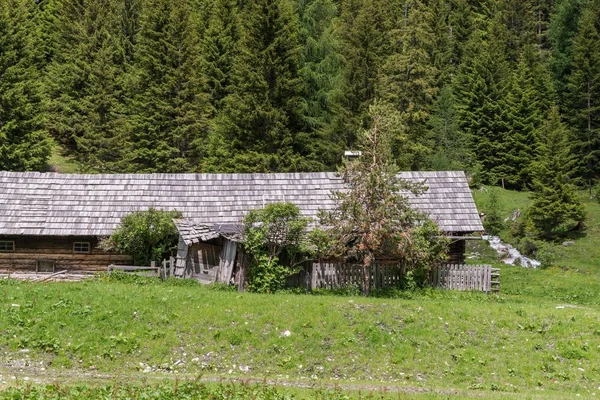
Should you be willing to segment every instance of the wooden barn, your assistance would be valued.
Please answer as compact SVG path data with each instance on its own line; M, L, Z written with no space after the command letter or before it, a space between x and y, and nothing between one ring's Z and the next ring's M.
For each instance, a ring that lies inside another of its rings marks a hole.
M185 218L176 222L181 235L178 249L176 275L181 276L215 278L219 271L230 272L238 257L236 250L239 239L239 226L245 214L251 209L260 208L270 203L285 201L295 203L304 215L314 219L319 209L329 209L334 206L330 196L331 191L344 189L343 182L333 173L211 174L69 174L22 172L0 172L0 270L52 271L57 270L104 271L109 264L126 264L132 262L128 256L103 252L98 247L99 238L110 235L125 214L151 207L167 210L180 210ZM460 237L483 230L464 172L445 171L441 172L405 172L400 175L407 180L423 182L429 189L419 197L408 196L412 205L428 214L444 232L453 238L452 251L452 262L462 262L464 257L464 241Z

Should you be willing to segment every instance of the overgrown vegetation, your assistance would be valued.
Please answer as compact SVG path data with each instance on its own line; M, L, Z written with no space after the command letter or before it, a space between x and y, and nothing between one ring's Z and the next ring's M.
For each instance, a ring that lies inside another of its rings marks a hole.
M299 264L312 258L307 235L308 219L301 216L299 208L291 203L276 203L267 205L261 209L251 210L244 219L244 248L250 259L248 274L248 289L257 292L274 292L283 288L287 277L298 271Z
M148 210L142 211L134 212L123 217L120 223L111 236L105 239L101 243L101 247L107 250L115 251L132 256L135 264L149 266L151 261L160 262L168 251L176 246L178 238L178 232L172 219L183 217L179 211L167 211L150 208Z

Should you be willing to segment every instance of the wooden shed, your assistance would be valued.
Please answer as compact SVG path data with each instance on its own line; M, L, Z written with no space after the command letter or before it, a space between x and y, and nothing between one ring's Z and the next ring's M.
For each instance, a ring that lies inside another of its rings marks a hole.
M335 205L329 194L333 191L345 189L342 180L334 173L178 174L68 174L25 172L0 172L0 270L52 270L56 269L81 270L104 270L108 264L123 264L131 261L128 256L105 253L97 248L98 238L110 235L125 214L151 207L167 210L180 210L186 222L178 222L181 235L177 272L182 276L193 275L202 268L209 270L221 265L227 251L223 252L224 247L236 243L229 228L239 225L249 210L263 207L270 203L286 201L296 204L303 215L315 219L319 209L330 209ZM463 171L401 172L402 178L416 182L423 182L429 189L418 197L406 194L412 205L430 216L446 234L454 238L452 262L462 262L464 257L464 242L461 237L470 233L484 230ZM201 243L215 247L201 249ZM183 247L189 250L183 257ZM198 251L203 251L201 263Z

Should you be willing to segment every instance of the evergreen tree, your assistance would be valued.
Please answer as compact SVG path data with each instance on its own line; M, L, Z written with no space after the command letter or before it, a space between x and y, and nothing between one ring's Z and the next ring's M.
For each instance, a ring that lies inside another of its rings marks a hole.
M49 105L47 110L49 130L58 141L87 168L96 171L117 171L123 156L125 125L122 83L124 69L122 53L118 39L120 30L118 24L119 10L116 6L116 2L108 2L100 0L61 0L57 24L60 34L60 47L48 69L47 82Z
M308 139L311 144L311 151L330 168L338 163L343 150L335 139L327 137L327 128L333 120L336 101L341 97L340 88L343 59L340 53L341 44L335 29L335 23L338 12L338 8L333 0L303 0L297 2L298 11L300 16L300 36L303 49L300 75L304 83L304 91L303 96L306 102L306 106L303 113L303 130L308 135Z
M37 29L35 29L35 45L38 53L40 53L40 68L44 69L53 59L58 50L60 39L59 31L56 29L58 22L58 11L61 5L61 0L45 0L41 1L28 2L29 6L32 11L32 19Z
M456 99L453 92L451 85L445 85L440 91L433 105L431 115L429 120L430 134L434 142L434 146L432 154L428 163L433 170L460 170L465 168L469 164L468 159L468 143L459 125L459 118Z
M433 66L437 71L436 87L440 88L450 82L452 75L456 72L460 59L458 47L459 47L458 38L455 31L454 20L455 5L454 2L445 0L432 0L429 4L428 21L428 29L431 33L430 45L428 47L429 58Z
M213 157L208 168L224 171L277 171L318 170L321 166L320 162L306 157L309 153L308 145L299 134L302 128L303 90L300 74L301 49L299 45L298 22L289 0L260 0L252 3L246 16L238 54L234 63L232 88L225 101L225 106L219 121L220 125L217 137L210 140L221 145L211 146ZM213 152L223 151L223 146L227 147L227 157L221 157Z
M395 151L399 167L415 170L422 169L426 166L427 158L433 145L427 131L427 121L431 107L437 91L436 83L438 72L431 60L429 50L432 46L432 34L428 21L431 17L425 4L418 0L405 0L402 16L390 32L390 44L391 52L385 59L380 72L379 92L381 97L396 107L401 113L410 139L402 145L397 145Z
M544 136L540 145L537 159L533 166L533 191L532 195L533 203L528 211L527 218L531 225L535 235L545 239L553 239L563 235L580 224L585 216L583 207L578 199L575 186L569 182L570 169L573 165L573 157L570 153L568 142L569 133L560 119L560 115L557 107L553 107L543 128Z
M470 151L474 156L473 165L478 164L482 167L481 175L483 183L495 184L498 180L503 178L502 169L506 161L506 134L507 128L505 122L506 107L504 102L510 81L510 68L504 58L506 54L503 27L497 20L491 22L487 31L475 31L465 48L465 54L454 85L458 106L461 129L468 138Z
M136 44L136 39L139 29L139 18L142 8L142 0L122 0L119 12L120 17L119 20L122 34L119 37L121 41L121 47L126 65L132 64L134 59L134 51Z
M35 46L33 35L35 28L31 22L31 16L25 0L6 0L0 3L0 170L13 170L17 171L40 170L44 168L50 153L51 147L49 138L43 129L42 98L41 94L39 65L43 56Z
M368 107L375 97L380 67L385 57L387 47L387 32L389 25L389 14L395 15L396 11L392 8L388 8L385 0L347 0L341 3L341 13L339 21L339 28L341 44L341 52L345 60L340 90L341 95L338 99L336 106L336 116L330 127L330 136L344 147L355 148L357 131L368 126Z
M131 75L132 99L128 107L132 122L131 133L131 146L128 156L128 169L139 172L182 172L198 169L202 156L201 151L209 129L208 119L209 105L206 92L205 78L202 72L203 61L200 55L200 43L193 21L191 10L186 0L148 0L140 17L140 29L135 50L135 60Z
M579 160L578 174L588 185L591 193L593 182L600 174L600 29L600 6L591 1L583 11L580 19L577 34L573 42L571 72L568 79L566 97L567 112L569 116L574 135L573 142L573 149Z
M434 264L444 258L447 243L435 225L420 213L412 209L408 200L407 194L416 195L422 194L425 188L422 184L415 184L399 178L392 151L392 144L401 129L402 119L390 104L376 101L370 106L370 116L372 127L359 133L360 148L363 153L358 159L344 163L340 170L341 179L346 183L348 190L332 193L332 198L336 204L336 208L329 212L320 212L320 222L324 226L332 245L331 255L362 264L362 294L368 296L371 286L372 268L380 258L393 258L401 260L406 268L416 273L424 272Z
M506 47L508 54L508 58L516 64L521 53L525 47L537 42L537 37L536 33L538 17L537 12L537 3L541 0L501 0L499 7L502 13L502 17L506 25L507 39Z
M572 41L576 34L581 10L580 4L583 0L557 0L554 9L549 26L548 33L549 40L551 44L551 52L552 56L550 61L556 92L560 95L561 104L564 104L562 96L566 89L566 85L567 77L570 73L570 68L572 64ZM567 110L563 108L563 113Z
M505 163L497 168L502 177L504 177L506 187L510 188L523 189L530 184L531 164L533 160L532 156L537 146L537 131L542 121L543 112L539 95L534 84L534 77L524 54L521 54L517 67L513 72L510 88L505 101L506 112L505 117L506 130L505 143Z
M232 71L236 50L237 43L240 35L237 0L215 0L209 20L208 26L204 34L202 41L202 53L205 59L206 65L206 73L208 90L210 94L210 103L213 108L213 114L218 113L222 109L224 98L229 94L232 77Z

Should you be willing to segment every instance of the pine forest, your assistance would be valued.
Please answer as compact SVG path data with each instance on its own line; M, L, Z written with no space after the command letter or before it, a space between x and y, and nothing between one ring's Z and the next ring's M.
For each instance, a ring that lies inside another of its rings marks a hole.
M465 170L482 183L525 191L552 184L552 175L590 190L600 176L600 0L53 0L1 0L0 5L0 170L43 171L51 169L50 157L60 156L74 161L82 172L279 172L335 170L342 161L342 152L356 148L357 132L370 126L369 106L381 103L396 123L392 151L397 166L406 170Z

